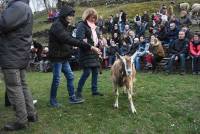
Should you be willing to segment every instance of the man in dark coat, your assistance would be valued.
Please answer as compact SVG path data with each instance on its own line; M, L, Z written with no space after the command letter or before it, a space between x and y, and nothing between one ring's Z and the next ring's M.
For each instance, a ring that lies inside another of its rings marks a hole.
M13 0L8 2L8 6L0 15L0 65L2 69L4 75L6 88L9 100L14 108L16 113L16 121L5 125L5 130L16 130L23 129L27 127L27 122L29 121L33 122L37 121L37 117L35 109L33 103L32 96L27 86L25 76L26 72L25 69L27 66L29 61L29 57L32 39L32 27L33 21L32 12L29 6L29 0Z
M74 80L74 76L69 63L68 60L71 56L73 51L72 48L74 47L78 47L86 51L91 51L91 49L94 54L100 54L100 50L97 48L88 44L83 41L76 39L72 37L72 30L70 24L73 21L75 12L70 6L65 6L61 8L60 12L59 17L53 24L50 30L49 35L49 56L50 60L53 64L53 79L51 87L50 98L50 105L53 107L58 107L60 106L56 99L58 86L60 82L61 72L61 70L64 74L67 80L67 86L69 94L69 103L74 104L82 103L84 99L77 99L74 92L74 86L73 84Z

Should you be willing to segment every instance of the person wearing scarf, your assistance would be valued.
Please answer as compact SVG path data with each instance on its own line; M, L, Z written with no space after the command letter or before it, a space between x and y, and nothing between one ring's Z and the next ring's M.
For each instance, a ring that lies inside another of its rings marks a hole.
M90 74L91 72L92 74L92 78L91 85L92 95L95 96L103 96L103 94L98 91L98 84L97 86L98 80L98 72L100 65L99 55L96 54L89 50L87 51L83 49L80 49L80 65L83 69L83 72L78 83L77 93L76 95L77 97L82 98L82 90L84 85ZM82 16L82 21L80 22L79 23L77 27L76 38L80 40L82 40L88 43L93 46L97 46L98 44L98 38L97 34L96 29L97 28L95 24L97 20L97 14L96 10L92 8L89 8L85 10Z

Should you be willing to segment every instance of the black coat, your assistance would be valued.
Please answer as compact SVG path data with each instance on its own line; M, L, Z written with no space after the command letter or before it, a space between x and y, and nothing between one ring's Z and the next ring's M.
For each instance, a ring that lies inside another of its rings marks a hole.
M98 55L93 52L90 50L86 50L81 48L80 51L80 63L81 67L85 68L88 67L99 67L100 65L100 63ZM90 45L94 45L94 43L92 39L92 33L91 29L88 25L87 22L83 21L82 21L78 23L76 34L76 38L80 40L87 39L87 41Z
M77 39L72 37L72 28L69 28L72 26L69 26L66 22L62 21L62 18L58 18L53 24L50 30L49 35L49 59L53 62L58 62L67 61L71 56L73 51L72 48L74 46L78 47L84 50L90 50L91 46L89 44Z
M23 69L27 67L29 61L30 51L32 40L32 30L33 20L32 13L31 9L28 4L28 0L17 0L9 3L7 8L0 14L0 66L4 69Z

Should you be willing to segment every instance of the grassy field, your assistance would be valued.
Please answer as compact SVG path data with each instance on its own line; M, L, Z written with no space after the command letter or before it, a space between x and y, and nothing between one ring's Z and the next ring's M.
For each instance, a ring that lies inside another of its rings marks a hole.
M48 104L49 98L49 90L52 77L51 73L28 73L28 82L29 86L32 90L34 98L38 100L37 108L39 116L39 122L32 124L27 130L11 133L14 134L200 134L200 128L200 76L187 75L183 76L177 75L172 75L166 76L163 74L137 73L136 90L136 95L133 100L137 110L137 115L132 115L129 108L127 96L121 94L119 101L119 109L114 109L112 105L114 101L110 77L110 71L104 71L102 75L100 75L99 82L99 89L105 95L102 97L92 97L90 90L90 80L88 80L84 88L84 97L86 100L84 104L78 105L72 105L68 104L68 93L66 87L66 82L63 75L58 92L58 100L63 106L59 109L50 108ZM4 86L1 82L0 87L0 128L8 121L13 120L13 113L11 108L4 108ZM75 74L75 87L81 74L78 70Z

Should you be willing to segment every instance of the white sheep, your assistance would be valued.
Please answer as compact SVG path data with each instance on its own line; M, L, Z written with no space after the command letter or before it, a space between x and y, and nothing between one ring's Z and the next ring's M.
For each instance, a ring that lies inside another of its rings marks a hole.
M195 7L191 10L191 14L195 16L199 16L200 14L200 5L199 5Z
M192 9L193 9L198 6L200 6L200 4L198 3L194 3L191 8Z
M188 11L190 8L190 7L189 3L181 3L180 5L180 9L183 10L184 10Z

